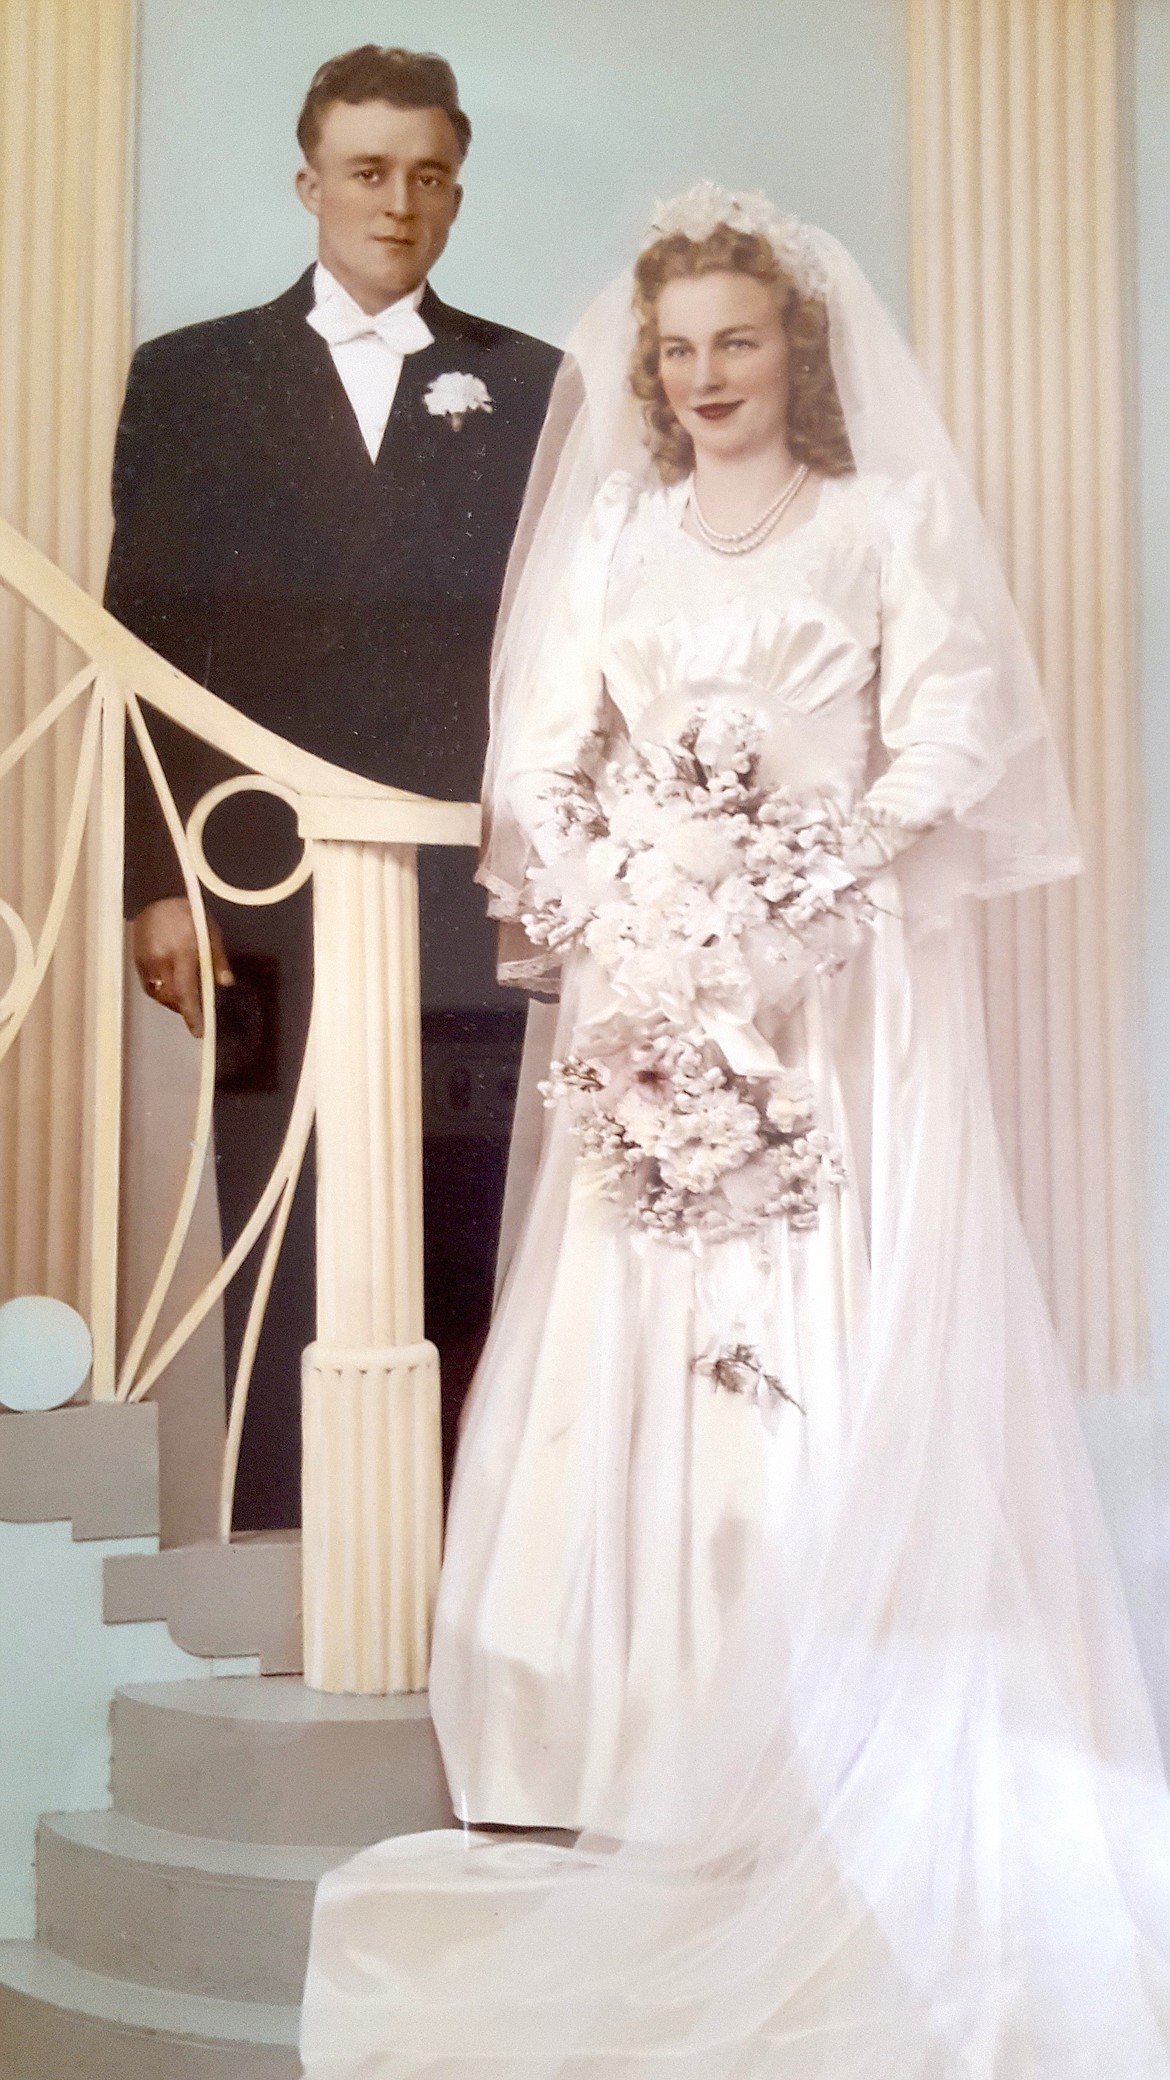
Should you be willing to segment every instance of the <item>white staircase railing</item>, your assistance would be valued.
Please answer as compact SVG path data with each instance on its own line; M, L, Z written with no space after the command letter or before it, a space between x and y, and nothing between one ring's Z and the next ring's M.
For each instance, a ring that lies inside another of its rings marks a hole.
M94 1399L131 1402L149 1394L267 1230L234 1387L221 1488L220 1536L230 1540L233 1492L249 1381L271 1283L313 1121L318 1135L317 1339L303 1357L305 1681L323 1690L378 1694L424 1687L440 1552L442 1495L438 1358L423 1325L421 1045L418 951L417 846L478 844L478 805L433 801L376 784L297 748L196 685L137 639L10 526L0 521L0 582L53 625L87 662L0 757L0 781L79 703L85 710L69 812L49 905L36 934L0 889L0 925L12 943L11 975L0 999L0 1063L16 1041L51 966L88 829L96 846L98 1000L91 1123L90 1300ZM136 1323L119 1321L119 1224L122 1167L124 755L128 728L139 745L180 862L198 939L204 1026L195 1122L186 1174L152 1287ZM314 897L314 1000L306 1050L281 1152L249 1220L212 1279L165 1338L155 1336L189 1228L210 1143L215 1071L215 998L204 886L237 903L279 903L309 880ZM294 872L266 890L231 889L208 866L202 840L207 819L228 795L252 789L279 795L295 812L304 852ZM248 770L206 793L183 827L143 714L145 703Z

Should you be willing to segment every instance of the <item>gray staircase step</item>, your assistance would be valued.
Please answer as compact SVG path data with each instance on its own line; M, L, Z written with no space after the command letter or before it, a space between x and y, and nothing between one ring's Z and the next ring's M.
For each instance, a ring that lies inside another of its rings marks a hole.
M310 1691L296 1678L241 1677L138 1686L119 1692L113 1706L112 1804L117 1814L169 1832L232 1842L354 1848L393 1835L451 1825L452 1815L425 1694L383 1698L337 1697Z
M316 1881L348 1853L340 1849L285 1847L194 1838L148 1827L118 1814L105 1811L45 1816L39 1830L37 1856L38 1932L41 1942L58 1955L91 1970L144 1985L232 2000L282 2004L299 2003L307 1957L312 1905Z
M299 1674L303 1666L300 1534L295 1531L239 1535L227 1544L211 1540L151 1553L110 1555L103 1568L103 1615L107 1623L164 1620L176 1644L193 1655L220 1660L257 1654L262 1675Z
M158 1408L151 1402L134 1404L82 1403L48 1411L0 1412L0 1522L35 1523L71 1519L74 1539L89 1540L155 1536L159 1530Z
M59 1957L37 1942L0 1942L0 2080L135 2080L296 2080L302 2071L296 2051L298 2017L296 2007L210 1999L193 1994L159 1990L104 1976Z

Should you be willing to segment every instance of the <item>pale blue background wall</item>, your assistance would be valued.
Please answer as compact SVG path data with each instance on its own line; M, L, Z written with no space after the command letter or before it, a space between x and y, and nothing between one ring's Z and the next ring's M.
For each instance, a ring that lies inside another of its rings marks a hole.
M706 175L733 185L764 186L778 201L838 232L900 311L906 302L904 23L899 0L490 0L143 0L137 276L138 337L277 294L308 263L313 227L292 195L295 119L310 75L323 58L365 40L439 50L453 62L476 134L467 171L467 201L435 283L447 300L558 340L591 293L629 260L654 198Z
M102 1621L102 1569L107 1556L156 1552L155 1538L74 1542L68 1522L21 1525L0 1523L0 1857L0 1939L31 1936L35 1929L34 1854L37 1819L43 1812L98 1809L109 1805L109 1711L114 1692L123 1685L259 1673L254 1658L217 1662L197 1660L175 1646L162 1622L106 1626Z

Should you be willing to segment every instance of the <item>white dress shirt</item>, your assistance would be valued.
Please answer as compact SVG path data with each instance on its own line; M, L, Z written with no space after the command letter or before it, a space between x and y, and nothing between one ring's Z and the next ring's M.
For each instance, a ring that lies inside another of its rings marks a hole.
M306 320L326 341L371 458L376 461L397 389L405 355L430 345L434 336L418 314L425 283L374 316L367 315L324 265L318 262L314 274L314 307Z

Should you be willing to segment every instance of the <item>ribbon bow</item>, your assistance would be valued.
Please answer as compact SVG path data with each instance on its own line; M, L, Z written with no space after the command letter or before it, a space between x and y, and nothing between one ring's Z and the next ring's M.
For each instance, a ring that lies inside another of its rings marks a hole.
M332 348L359 339L376 337L396 353L405 356L432 345L433 335L415 308L405 299L372 316L365 314L350 298L326 296L308 315L307 322Z

